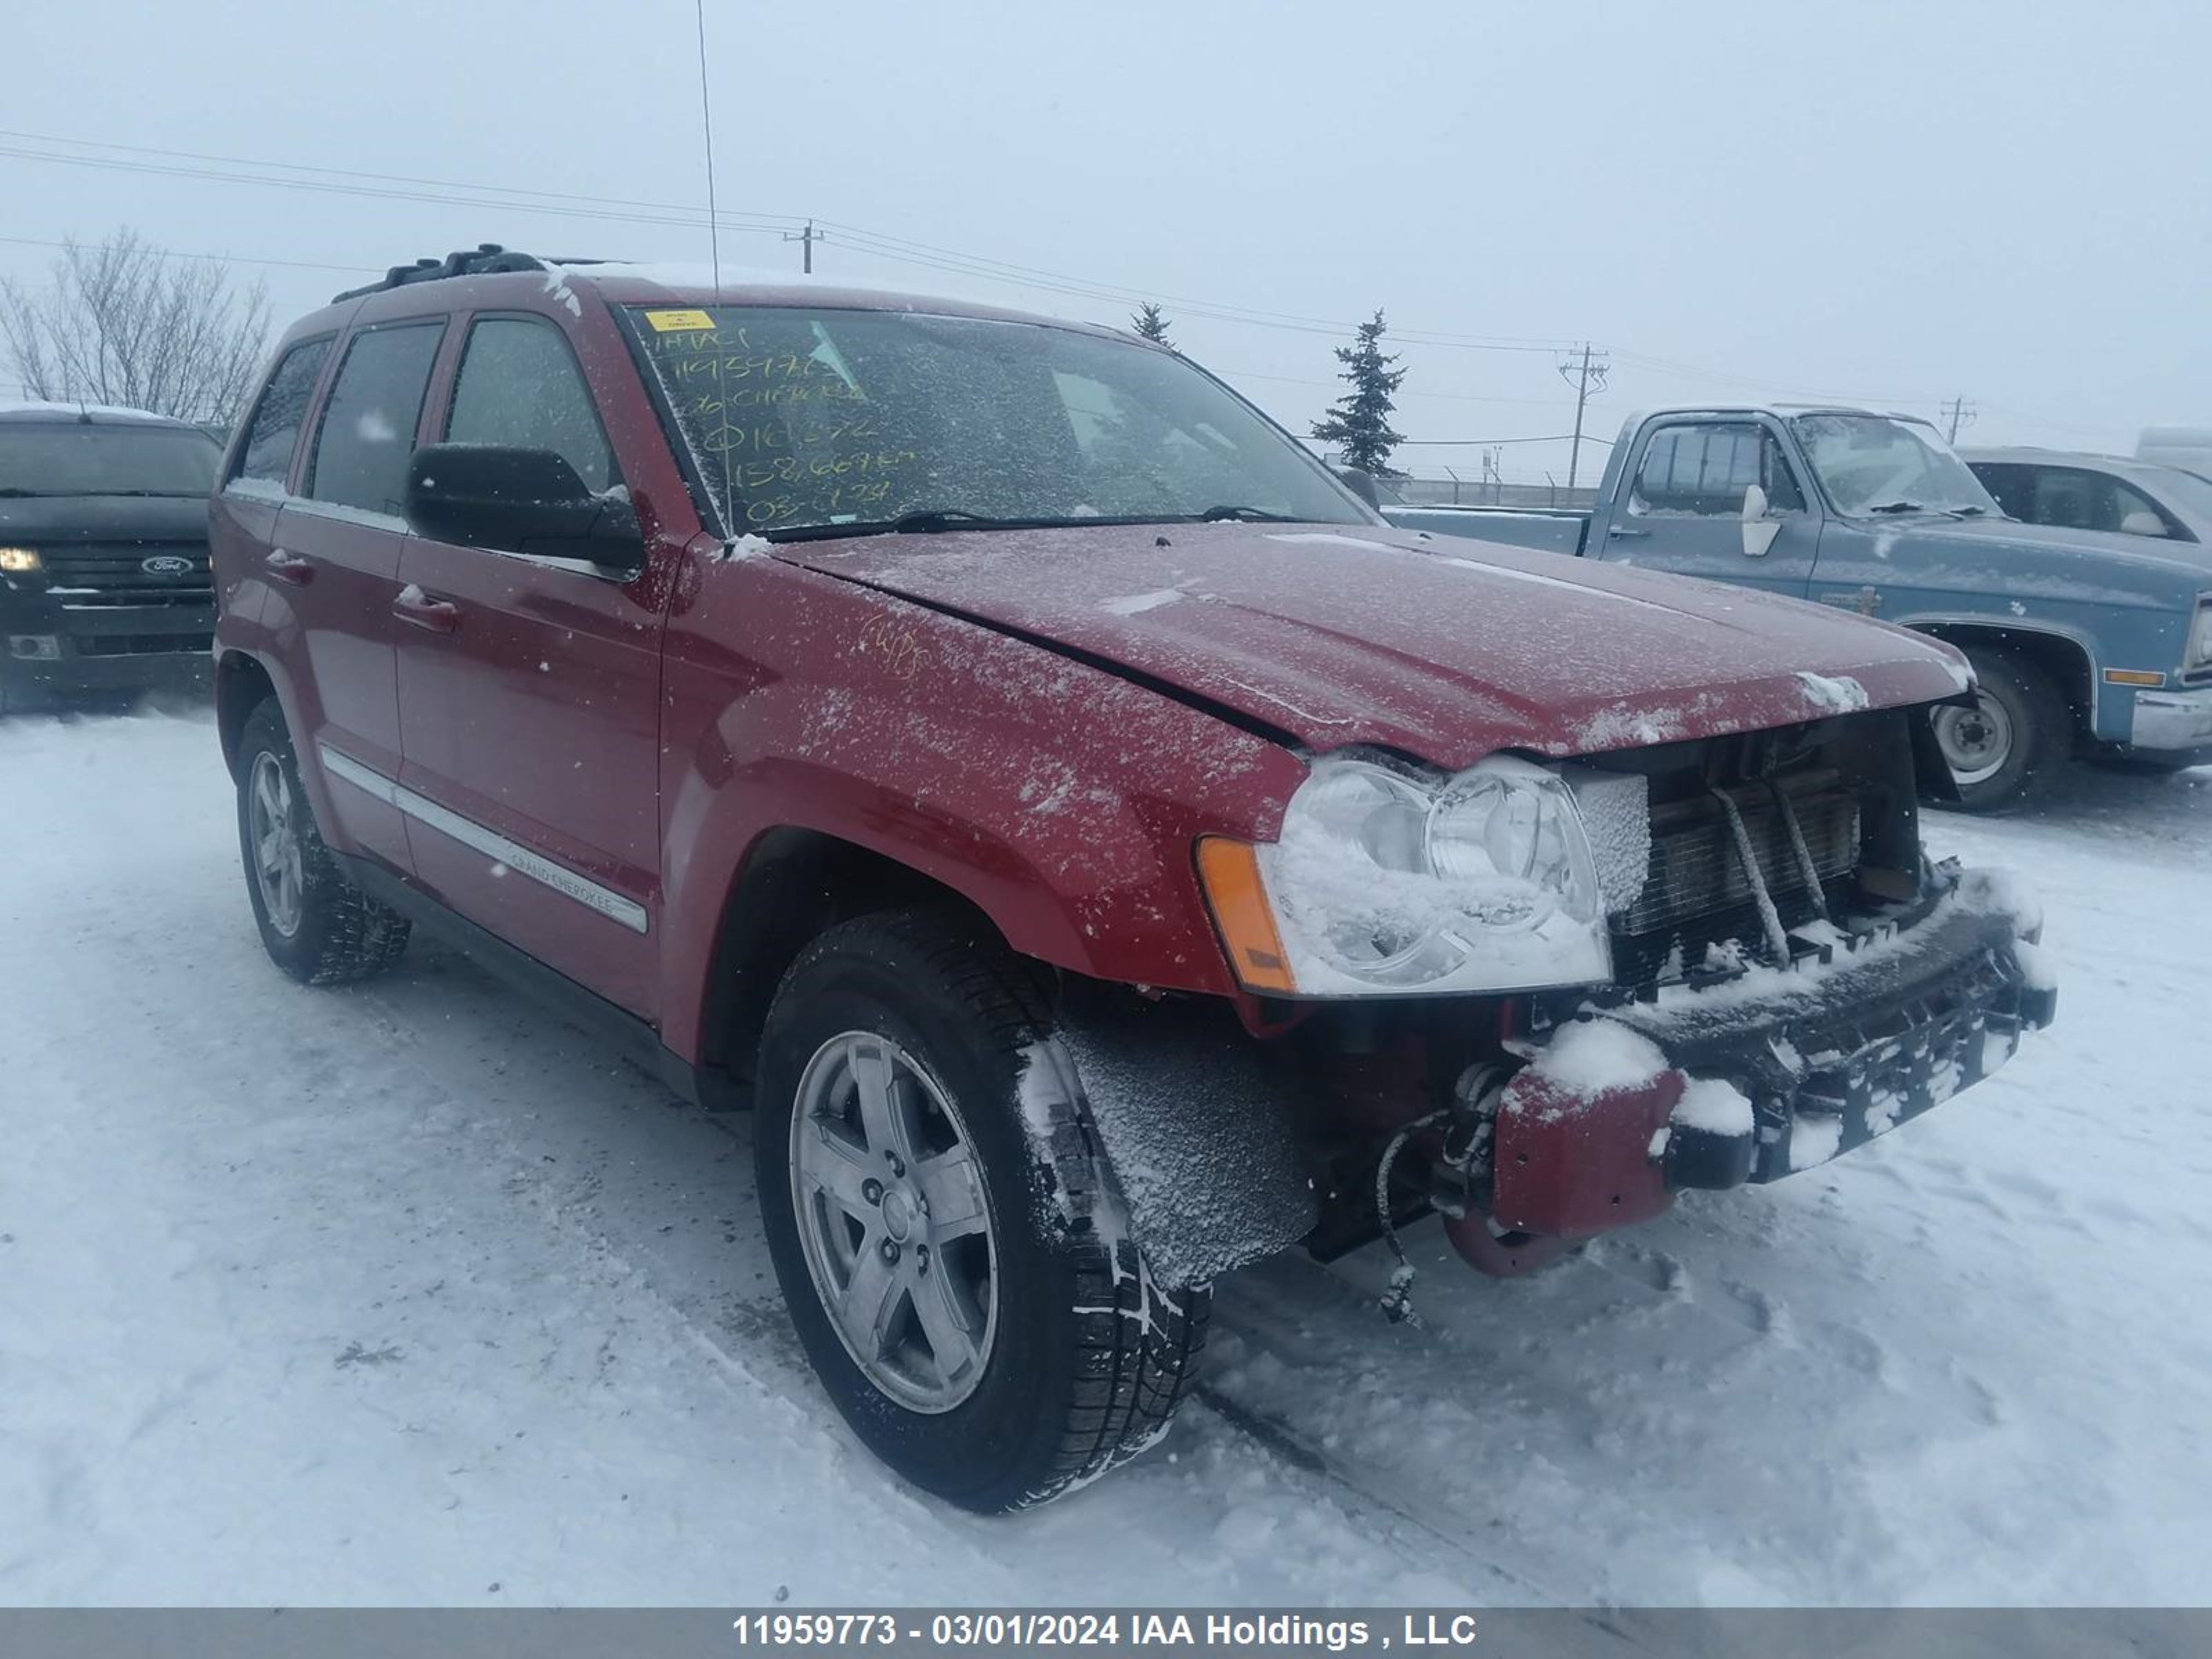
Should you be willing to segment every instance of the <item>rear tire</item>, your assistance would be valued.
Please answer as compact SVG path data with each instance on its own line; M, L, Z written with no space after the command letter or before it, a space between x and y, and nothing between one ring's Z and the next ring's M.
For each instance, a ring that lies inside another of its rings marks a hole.
M1939 707L1933 713L1937 744L1953 775L1964 811L1984 814L2017 807L2029 798L2070 755L2074 717L2068 702L2047 674L2034 664L2011 653L1988 647L1966 647L1978 682L1976 708Z
M950 915L896 911L835 926L804 951L781 985L762 1038L755 1138L757 1178L774 1265L798 1335L832 1401L868 1448L906 1480L963 1509L996 1513L1045 1501L1134 1455L1159 1439L1194 1378L1210 1304L1210 1288L1170 1289L1152 1282L1109 1185L1038 975L981 929Z
M270 958L286 975L304 984L322 986L362 980L386 971L401 957L411 928L405 917L374 900L347 879L320 835L299 774L296 756L277 704L271 697L255 706L244 724L239 749L238 822L248 894L261 939Z

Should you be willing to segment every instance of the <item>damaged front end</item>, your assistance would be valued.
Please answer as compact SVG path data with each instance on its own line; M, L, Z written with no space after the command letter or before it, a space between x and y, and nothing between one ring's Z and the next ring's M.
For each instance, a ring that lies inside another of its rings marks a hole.
M1933 760L1924 708L1860 711L1803 725L1587 757L1555 769L1588 830L1589 861L1560 864L1559 892L1595 896L1580 908L1565 901L1545 923L1575 953L1593 928L1609 981L1484 994L1480 951L1414 955L1406 903L1382 885L1376 957L1390 972L1433 973L1460 994L1253 994L1231 1020L1219 1004L1135 1004L1105 987L1074 1001L1071 1034L1093 1051L1081 1066L1103 1142L1124 1184L1145 1189L1132 1212L1141 1232L1171 1228L1192 1273L1221 1272L1296 1235L1323 1259L1355 1249L1433 1209L1466 1260L1491 1274L1526 1272L1583 1238L1662 1214L1679 1191L1771 1181L1852 1150L1990 1075L2054 1014L2055 992L2039 957L2039 915L2006 878L1925 859L1917 810ZM1289 917L1285 976L1311 982L1314 951L1344 945L1279 903ZM1224 915L1224 943L1260 963L1275 941ZM1536 923L1497 927L1502 952L1528 955ZM1483 927L1510 910L1512 891L1482 888ZM1389 781L1363 758L1362 789L1388 793ZM1386 1306L1401 1312L1406 1269Z
M1463 1139L1484 1156L1435 1161L1431 1186L1454 1244L1471 1263L1489 1273L1526 1272L1578 1239L1661 1214L1683 1188L1722 1189L1772 1180L1826 1162L1917 1116L1992 1073L2016 1054L2023 1032L2049 1024L2057 999L2035 947L2039 921L2005 879L1946 865L1929 870L1914 902L1854 909L1791 936L1802 949L1783 964L1746 960L1735 972L1602 1006L1587 1001L1564 1022L1514 1044L1527 1062L1506 1081L1467 1104Z

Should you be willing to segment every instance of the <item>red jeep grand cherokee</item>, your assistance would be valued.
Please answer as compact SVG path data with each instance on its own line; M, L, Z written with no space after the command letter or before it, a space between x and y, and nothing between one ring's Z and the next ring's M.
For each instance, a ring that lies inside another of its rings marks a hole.
M397 270L291 330L212 501L220 713L254 917L277 965L311 984L385 969L420 923L620 1040L693 1100L754 1109L758 1193L791 1317L826 1389L861 1438L910 1480L977 1510L1041 1501L1151 1444L1191 1385L1214 1275L1290 1245L1339 1255L1432 1209L1474 1267L1504 1273L1668 1207L1676 1190L1771 1180L1853 1147L1990 1073L2053 1009L2029 908L1999 882L1923 856L1915 799L1945 784L1927 713L1970 684L1956 653L1920 635L1732 588L1397 531L1253 407L1177 354L1113 331L945 302L534 258L492 248Z

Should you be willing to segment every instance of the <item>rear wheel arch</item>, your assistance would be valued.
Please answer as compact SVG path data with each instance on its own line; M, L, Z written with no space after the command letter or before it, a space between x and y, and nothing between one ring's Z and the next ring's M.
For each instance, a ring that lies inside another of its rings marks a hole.
M224 759L234 781L240 778L242 740L246 723L256 707L276 696L273 680L259 660L246 652L234 650L225 653L217 663L215 690L219 736Z

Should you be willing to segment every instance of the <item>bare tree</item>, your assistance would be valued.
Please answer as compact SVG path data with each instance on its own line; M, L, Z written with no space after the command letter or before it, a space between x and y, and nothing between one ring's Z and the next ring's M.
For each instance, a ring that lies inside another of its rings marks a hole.
M225 427L239 417L270 333L270 306L263 283L240 289L224 262L170 256L126 227L94 247L68 241L46 287L34 291L0 278L0 334L17 381L34 398L118 404Z

